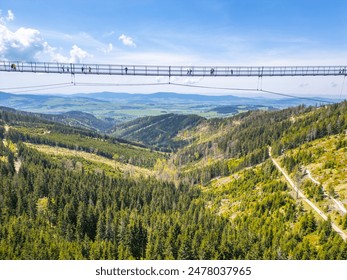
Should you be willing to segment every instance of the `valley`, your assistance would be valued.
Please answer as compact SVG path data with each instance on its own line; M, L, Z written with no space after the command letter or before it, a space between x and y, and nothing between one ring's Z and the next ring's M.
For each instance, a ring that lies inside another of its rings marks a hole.
M318 107L300 105L281 110L260 110L243 112L230 117L208 119L197 115L168 114L142 117L134 121L117 125L106 135L73 123L67 124L48 116L5 108L0 109L0 181L0 258L5 259L254 259L347 259L347 244L334 229L338 227L346 236L347 230L346 199L347 195L345 174L346 160L347 102ZM272 160L285 170L303 195L299 198ZM304 195L322 214L315 212L303 198Z

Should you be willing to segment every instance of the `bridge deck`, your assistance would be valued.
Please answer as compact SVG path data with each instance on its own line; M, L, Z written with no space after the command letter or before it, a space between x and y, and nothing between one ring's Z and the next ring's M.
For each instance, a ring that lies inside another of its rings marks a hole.
M347 66L156 66L134 65L90 64L64 63L32 62L10 61L2 61L0 64L0 71L11 72L45 73L64 74L82 74L111 75L156 76L190 76L233 77L245 77L282 76L343 76L347 75Z

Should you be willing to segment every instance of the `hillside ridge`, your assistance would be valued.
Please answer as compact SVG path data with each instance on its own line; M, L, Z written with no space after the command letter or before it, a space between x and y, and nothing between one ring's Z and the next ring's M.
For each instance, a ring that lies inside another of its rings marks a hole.
M253 111L226 118L205 119L200 117L169 114L163 116L147 117L124 128L141 136L141 141L168 132L165 144L181 141L182 145L169 152L159 152L152 148L141 147L83 128L69 126L29 114L0 110L0 184L0 223L0 258L6 259L222 259L347 259L347 243L333 230L334 224L347 234L347 215L335 209L321 187L311 182L303 171L307 166L330 194L343 202L347 193L344 185L346 160L347 102L337 104L319 107L300 106L279 111ZM270 158L267 150L272 146L272 155L300 187L300 191L324 212L324 219L309 208L303 200L297 200ZM160 143L159 138L152 143ZM180 130L178 124L184 125Z

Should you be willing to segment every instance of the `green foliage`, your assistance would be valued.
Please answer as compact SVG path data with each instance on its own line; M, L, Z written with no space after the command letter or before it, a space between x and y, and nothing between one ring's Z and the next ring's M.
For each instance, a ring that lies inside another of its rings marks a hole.
M47 121L43 121L36 117L0 111L0 135L12 145L6 145L0 140L0 259L339 259L347 259L347 247L341 238L332 230L331 221L319 221L311 212L307 212L289 194L287 187L268 158L268 146L272 145L274 154L281 154L288 150L324 136L343 132L346 128L346 101L340 104L319 108L306 108L302 106L277 112L258 112L246 113L227 119L216 119L199 122L199 128L186 129L185 139L190 139L167 162L161 154L83 129L69 127ZM160 177L167 176L167 180L161 180L125 175L100 165L100 172L91 172L92 168L81 159L59 156L45 155L22 144L21 141L86 151L126 163L155 167ZM303 148L295 155L289 153L283 160L284 167L295 172L301 162L308 163L317 155ZM305 181L302 188L308 196L319 202L323 196L322 187ZM15 163L19 158L23 164L16 170ZM343 148L344 140L340 139L337 149ZM347 229L347 224L345 216L342 220L342 226ZM5 123L10 125L9 131L5 131ZM170 140L176 133L167 135ZM172 122L173 126L177 124L177 120Z
M317 228L317 222L312 212L308 212L310 213L305 213L301 218L299 222L300 224L300 233L303 235L305 235L313 233Z
M191 128L196 126L204 120L204 118L194 115L163 114L165 115L144 117L125 123L118 125L114 129L114 134L122 138L146 144L162 151L169 152L177 150L177 148L185 146L188 141L175 139L179 131Z
M117 158L118 161L124 163L129 163L140 166L149 167L153 166L157 158L162 158L163 155L151 152L147 149L137 147L127 144L118 143L110 139L105 139L99 136L97 137L92 137L81 134L71 133L64 133L52 131L50 127L32 129L25 127L17 127L14 129L10 129L7 135L8 138L14 141L19 141L55 146L92 153L111 159L113 158L115 154L119 155Z
M336 196L336 192L333 186L331 185L333 184L329 184L326 189L327 192L329 196L334 197Z
M346 213L343 217L342 224L343 229L346 230L347 228L347 216Z
M336 145L336 150L343 149L341 148L346 148L347 146L347 140L345 139L339 139L339 140Z
M236 252L239 259L314 259L321 258L321 244L332 246L343 241L331 228L331 221L318 221L312 213L304 211L289 194L285 183L277 179L277 171L271 168L272 164L268 161L266 163L255 168L241 171L225 185L213 184L205 190L204 195L212 204L212 209L224 217L231 217L231 223L232 231L223 234L229 237L223 241L225 248L232 248L232 252ZM336 255L327 253L324 258L338 258L344 249L339 248ZM222 204L227 200L229 207L223 210ZM220 253L224 256L231 253L223 249Z
M185 187L181 185L177 187L170 183L161 183L152 178L135 180L130 178L110 177L103 174L87 173L76 170L61 169L62 161L40 153L19 143L19 156L24 161L18 174L12 172L7 163L1 162L0 166L3 174L0 178L0 196L4 202L0 206L1 219L0 240L0 259L88 259L92 258L119 259L154 259L177 258L183 254L183 243L191 240L186 238L199 229L203 236L214 229L218 232L227 225L226 220L214 216L209 210L205 209L202 201L196 200L200 193L198 189ZM211 236L205 236L206 240L212 246L211 251L218 251L218 240ZM200 244L197 242L195 250L184 256L197 259Z
M325 162L324 161L323 168L326 169L334 169L335 167L335 162L333 160L329 160Z
M314 184L312 181L306 180L305 180L301 186L301 187L304 192L308 197L308 198L313 199L317 202L323 200L324 196L324 191L321 185Z

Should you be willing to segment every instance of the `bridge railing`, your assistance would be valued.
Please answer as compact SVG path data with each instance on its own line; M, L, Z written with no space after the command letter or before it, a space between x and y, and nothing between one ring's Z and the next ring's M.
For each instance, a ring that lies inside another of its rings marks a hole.
M47 73L66 74L85 74L108 75L129 75L152 76L213 76L236 77L245 77L256 76L260 77L267 76L330 76L347 75L347 66L157 66L135 65L90 64L72 63L31 62L10 61L2 61L0 64L0 71L15 72Z

